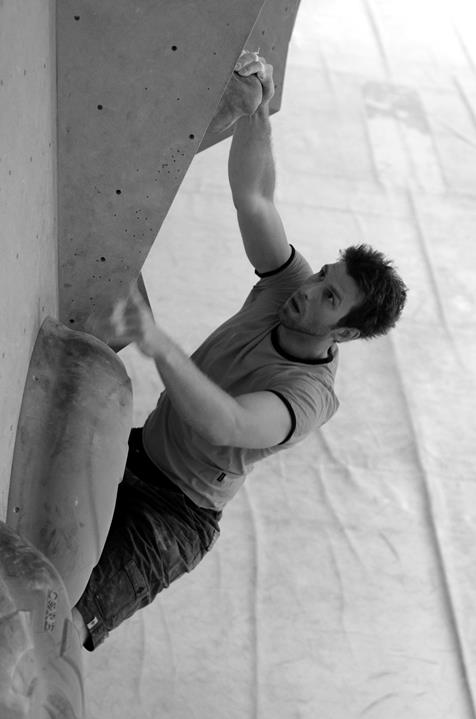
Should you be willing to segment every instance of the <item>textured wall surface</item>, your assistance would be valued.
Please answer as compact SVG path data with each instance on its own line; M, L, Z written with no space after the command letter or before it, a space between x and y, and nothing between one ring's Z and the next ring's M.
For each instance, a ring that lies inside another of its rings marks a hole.
M281 108L285 70L289 44L299 6L300 0L267 0L246 42L246 49L259 52L273 67L273 75L275 87L275 93L270 104L271 115ZM201 151L233 134L233 128L225 132L217 135L207 131L200 146L199 150Z
M140 0L131 4L128 0L87 0L81 4L68 0L58 4L58 93L60 320L79 330L91 311L107 308L117 296L126 294L129 283L136 278L187 169L199 146L240 53L262 7L262 0L216 0L209 2Z
M5 0L0 3L0 282L2 297L0 317L0 518L5 516L11 462L17 422L30 355L40 325L45 316L57 314L56 190L55 185L56 152L55 143L55 74L54 3L50 0Z
M287 48L299 0L261 0L181 2L143 0L133 3L104 0L100 3L44 0L5 0L0 3L0 249L0 280L4 298L0 315L0 454L0 513L4 516L16 426L30 356L40 324L48 314L79 330L91 310L107 308L137 276L194 155L230 134L211 136L205 133L243 46L259 50L275 65L276 89L272 112L280 107ZM59 139L56 148L56 54L59 66L58 88ZM58 311L58 252L60 263L60 307ZM59 202L57 222L57 186Z
M263 7L263 0L209 0L200 3L185 0L181 2L141 0L132 4L125 0L87 0L80 5L70 0L58 4L58 51L60 320L79 330L90 313L106 311L117 298L126 294L130 282L136 279L194 155L198 151L240 53ZM272 58L279 58L277 71L281 79L297 1L269 0L250 40L253 49L268 47ZM206 137L201 149L223 139ZM280 102L279 86L275 106Z

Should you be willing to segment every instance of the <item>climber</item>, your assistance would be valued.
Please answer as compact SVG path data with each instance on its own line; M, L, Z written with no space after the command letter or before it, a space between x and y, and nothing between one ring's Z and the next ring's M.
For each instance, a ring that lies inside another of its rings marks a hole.
M333 388L340 345L356 338L366 339L385 334L395 325L405 304L407 289L389 260L367 245L349 247L314 274L305 258L289 244L274 201L275 172L272 154L269 103L274 93L273 68L257 53L243 52L234 71L242 78L252 77L260 82L256 109L235 119L228 166L229 180L245 251L259 279L249 294L241 310L210 335L190 359L156 322L136 287L115 308L110 322L118 341L135 341L143 354L154 359L165 388L143 428L131 430L126 470L119 488L113 520L101 557L72 615L87 650L94 650L119 623L153 600L158 593L185 572L191 571L216 542L223 508L238 491L255 462L296 443L331 419L339 405Z

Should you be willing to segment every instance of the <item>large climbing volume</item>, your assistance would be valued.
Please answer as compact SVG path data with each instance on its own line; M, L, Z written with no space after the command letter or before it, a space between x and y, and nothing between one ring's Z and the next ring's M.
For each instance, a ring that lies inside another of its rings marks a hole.
M128 450L128 437L132 422L132 388L125 367L114 351L93 336L72 330L51 318L46 318L39 331L29 365L18 424L13 460L6 523L43 553L59 572L68 592L72 606L76 604L102 551L113 514L118 485L122 478Z
M54 566L35 548L4 523L0 523L0 719L83 719L85 710L80 640L72 621L69 598L61 578Z

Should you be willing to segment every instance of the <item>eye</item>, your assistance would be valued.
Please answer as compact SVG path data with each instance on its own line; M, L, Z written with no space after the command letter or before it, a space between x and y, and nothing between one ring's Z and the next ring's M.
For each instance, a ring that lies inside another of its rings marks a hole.
M334 306L335 303L335 298L334 294L330 291L328 290L326 293L327 298L328 298Z

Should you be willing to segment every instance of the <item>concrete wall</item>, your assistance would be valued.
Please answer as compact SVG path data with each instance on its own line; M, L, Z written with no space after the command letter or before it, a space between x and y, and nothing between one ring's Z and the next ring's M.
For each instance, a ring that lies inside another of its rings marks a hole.
M60 320L74 329L82 329L89 314L111 310L115 300L128 294L130 282L136 279L187 170L198 149L233 70L236 61L262 9L263 0L208 0L204 3L148 0L83 0L80 5L73 0L58 2L58 117Z
M260 14L246 42L246 49L259 52L267 61L273 65L273 76L275 88L275 93L270 104L270 115L278 112L281 106L287 57L289 44L299 6L300 0L267 0L264 4ZM218 135L208 131L205 135L199 148L202 151L232 135L233 127Z
M28 365L40 324L48 314L79 330L91 311L107 312L138 275L187 170L196 152L224 139L206 132L242 48L259 49L275 66L276 92L272 108L275 113L280 106L287 50L299 0L209 0L199 6L191 0L180 2L149 0L84 0L79 4L73 0L0 0L0 291L3 300L0 321L0 518L5 516L13 448Z
M57 316L56 179L55 3L51 0L0 0L0 286L1 290L0 335L0 519L5 517L13 447L26 374L32 350L40 324L47 314Z

